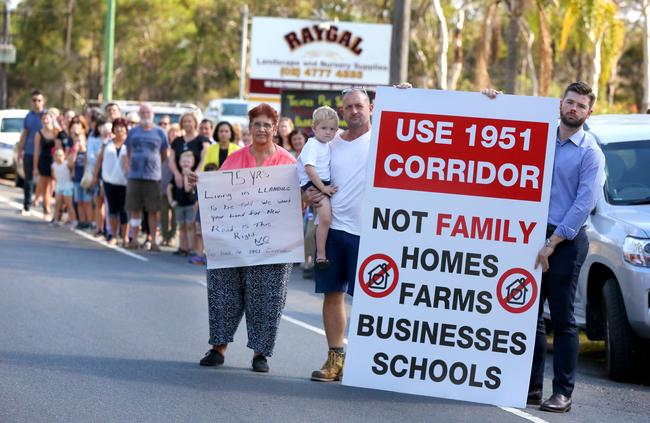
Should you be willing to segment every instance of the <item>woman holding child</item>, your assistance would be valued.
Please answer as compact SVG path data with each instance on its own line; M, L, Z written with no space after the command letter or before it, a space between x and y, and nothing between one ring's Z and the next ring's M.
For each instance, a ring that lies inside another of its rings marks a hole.
M214 366L223 364L228 343L233 342L235 332L245 311L248 331L248 347L254 350L252 369L257 372L269 372L267 357L272 355L282 312L285 304L288 280L292 269L291 263L216 269L209 269L207 277L210 334L209 341L212 347L200 361L201 366ZM261 104L249 111L250 127L253 141L250 145L232 153L221 166L221 170L227 170L292 164L296 162L291 154L273 142L278 126L277 112L267 104ZM193 184L198 180L195 173L189 178Z
M209 139L199 134L197 117L192 113L187 113L181 116L180 123L185 134L176 138L171 144L169 166L173 174L172 186L168 187L170 204L173 204L179 236L179 249L173 254L184 256L189 255L191 250L196 250L198 246L194 242L194 205L196 201L195 196L184 188L184 172L196 170L210 143ZM185 170L181 166L181 157L184 153L186 157L185 163L189 163Z

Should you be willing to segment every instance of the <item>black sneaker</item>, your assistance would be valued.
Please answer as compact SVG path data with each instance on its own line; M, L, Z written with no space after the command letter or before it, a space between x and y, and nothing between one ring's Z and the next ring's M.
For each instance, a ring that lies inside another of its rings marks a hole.
M268 364L267 359L265 356L260 354L252 359L252 370L256 372L269 372L269 368Z
M203 366L213 366L222 365L224 362L224 356L220 353L214 349L210 349L200 361L199 364Z

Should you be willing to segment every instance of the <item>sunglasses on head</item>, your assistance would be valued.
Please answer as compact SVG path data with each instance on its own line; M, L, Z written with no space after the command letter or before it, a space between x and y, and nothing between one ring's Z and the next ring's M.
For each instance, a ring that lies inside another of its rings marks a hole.
M361 86L352 86L341 91L342 95L345 95L349 93L357 91L360 92L364 93L367 97L368 95L365 87Z

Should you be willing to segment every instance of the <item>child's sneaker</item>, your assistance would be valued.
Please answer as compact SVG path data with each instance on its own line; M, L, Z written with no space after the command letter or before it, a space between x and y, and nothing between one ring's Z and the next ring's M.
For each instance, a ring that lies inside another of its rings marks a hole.
M189 263L196 265L206 265L207 263L207 261L205 257L197 254L197 255L192 256L189 260Z

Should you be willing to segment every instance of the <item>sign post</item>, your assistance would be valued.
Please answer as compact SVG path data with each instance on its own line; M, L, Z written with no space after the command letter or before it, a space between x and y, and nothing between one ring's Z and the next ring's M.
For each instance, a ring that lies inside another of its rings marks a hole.
M0 64L11 64L15 63L16 59L16 49L14 45L10 44L0 44Z
M494 101L480 94L413 89L403 90L379 87L375 104L360 248L358 275L352 310L343 384L515 407L525 406L532 360L542 269L533 269L535 257L544 242L553 163L558 99L500 96Z

